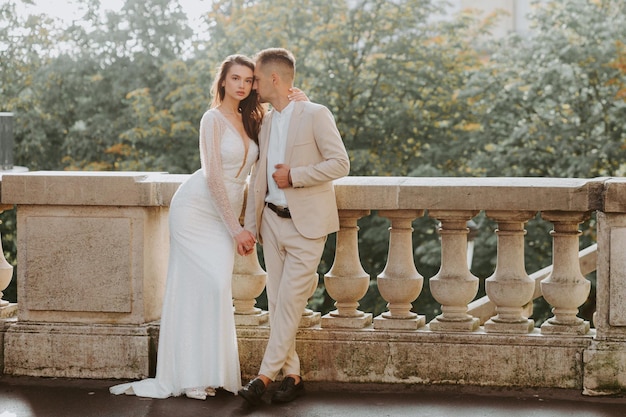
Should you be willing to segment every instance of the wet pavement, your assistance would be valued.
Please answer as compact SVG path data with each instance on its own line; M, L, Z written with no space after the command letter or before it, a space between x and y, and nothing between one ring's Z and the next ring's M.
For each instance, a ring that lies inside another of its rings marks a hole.
M331 416L360 417L403 416L444 417L458 416L467 417L601 417L626 416L626 397L584 397L579 390L561 390L549 389L523 390L457 386L425 386L306 383L307 394L286 405L272 405L268 401L275 386L270 387L264 398L265 403L255 408L248 407L242 398L223 391L218 391L217 396L203 401L181 397L162 400L140 398L133 396L116 396L109 394L108 387L121 381L0 376L0 417L180 417L265 416L324 417Z

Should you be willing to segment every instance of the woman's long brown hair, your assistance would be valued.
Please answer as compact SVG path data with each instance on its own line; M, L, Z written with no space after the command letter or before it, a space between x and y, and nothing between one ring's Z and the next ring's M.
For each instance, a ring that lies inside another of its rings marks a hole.
M257 94L255 90L251 90L250 95L244 99L240 101L239 110L242 115L243 126L248 136L258 144L258 136L261 124L264 114L264 109L259 101ZM217 107L224 100L225 94L225 89L222 85L230 69L234 65L242 65L247 67L254 71L255 66L253 61L249 58L243 55L236 54L228 56L221 64L214 81L211 90L213 97L212 107Z

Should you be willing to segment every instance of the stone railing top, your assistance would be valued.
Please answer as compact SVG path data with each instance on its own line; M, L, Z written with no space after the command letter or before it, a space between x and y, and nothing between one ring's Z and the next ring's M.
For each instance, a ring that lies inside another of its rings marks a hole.
M174 175L161 172L62 171L37 171L28 173L12 174L2 175L1 193L2 204L46 205L127 206L168 206L175 191L188 175Z
M605 209L616 212L626 212L626 179L604 178L586 179L521 177L345 177L335 182L338 205L341 210L389 210L400 209L463 210L588 211ZM168 206L177 188L190 175L155 172L36 171L1 175L1 204L61 205Z
M603 211L608 213L613 212L618 213L622 213L626 212L626 178L609 178L604 183L604 204Z
M387 210L400 209L483 210L578 211L583 212L600 209L604 179L537 178L503 177L346 177L335 182L336 191L339 208L359 210L368 209Z

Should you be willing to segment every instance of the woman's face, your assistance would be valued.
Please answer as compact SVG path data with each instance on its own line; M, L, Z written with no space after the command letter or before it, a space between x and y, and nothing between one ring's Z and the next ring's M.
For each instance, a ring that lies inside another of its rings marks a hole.
M254 73L250 68L244 65L234 64L229 69L225 79L222 84L225 89L225 97L229 97L237 101L240 101L248 97L251 91L254 80Z

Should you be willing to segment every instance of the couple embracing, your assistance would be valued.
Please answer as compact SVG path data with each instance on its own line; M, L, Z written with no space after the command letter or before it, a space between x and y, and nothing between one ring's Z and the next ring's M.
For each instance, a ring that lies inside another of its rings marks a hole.
M260 404L268 385L282 374L282 382L271 398L272 402L290 402L305 391L295 345L295 337L302 314L318 283L317 269L328 234L339 230L339 223L333 181L349 174L349 158L331 113L326 107L308 101L306 95L293 87L296 65L292 53L282 48L271 48L259 52L253 61L241 55L230 56L222 64L213 84L213 106L202 117L199 137L201 168L179 187L170 204L170 251L167 282L160 327L156 377L111 387L111 393L157 398L183 395L200 400L213 395L219 388L238 394L249 404ZM257 240L262 244L267 274L266 288L270 321L270 336L257 377L242 387L232 303L231 282L235 251L244 256L252 253ZM251 174L243 228L238 220L243 204L246 179ZM262 103L271 103L272 110L266 114Z

